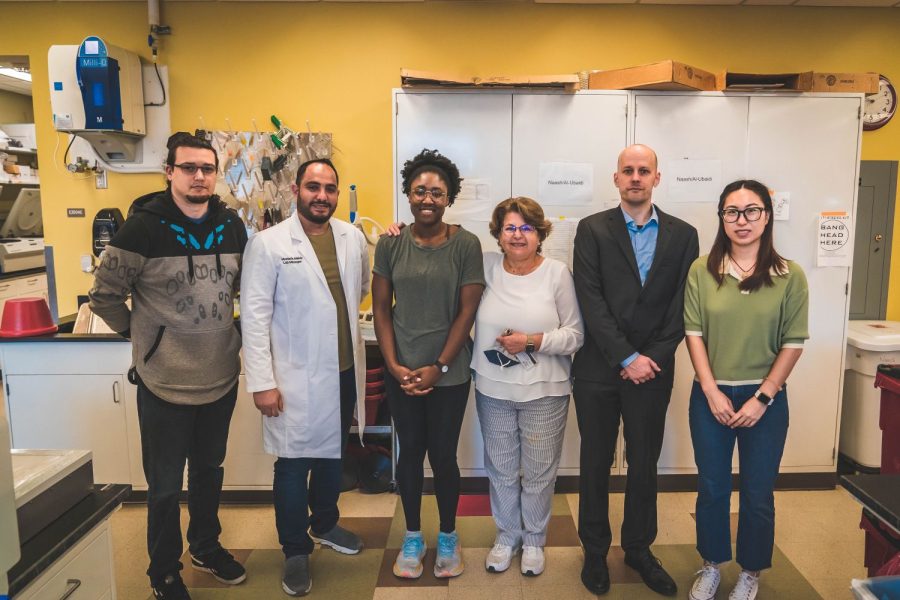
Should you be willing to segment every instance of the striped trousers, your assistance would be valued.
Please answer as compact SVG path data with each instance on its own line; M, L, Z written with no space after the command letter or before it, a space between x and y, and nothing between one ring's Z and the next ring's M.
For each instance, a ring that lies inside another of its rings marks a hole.
M569 404L569 396L552 396L521 402L497 399L485 395L476 390L476 403L485 447L485 464L490 483L491 509L499 531L495 542L509 545L544 546L551 510L555 483L560 460ZM520 482L520 468L523 474Z

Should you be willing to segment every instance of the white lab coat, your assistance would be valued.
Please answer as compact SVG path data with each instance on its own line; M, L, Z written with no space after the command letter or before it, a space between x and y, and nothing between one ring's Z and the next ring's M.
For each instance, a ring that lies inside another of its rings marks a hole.
M248 392L278 388L284 400L284 412L277 417L263 417L265 452L281 457L341 458L340 429L340 397L336 306L316 254L297 216L293 216L279 224L252 236L246 247L243 259L240 305L244 363ZM357 390L357 414L361 430L365 421L365 351L359 328L358 307L367 294L370 278L368 249L364 235L352 225L336 219L331 219L354 350Z

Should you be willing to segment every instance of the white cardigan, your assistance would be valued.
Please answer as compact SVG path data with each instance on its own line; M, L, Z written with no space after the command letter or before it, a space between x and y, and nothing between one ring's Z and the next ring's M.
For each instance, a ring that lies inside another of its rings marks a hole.
M516 401L527 401L549 396L565 396L571 392L571 355L583 345L584 328L575 293L572 275L565 264L547 257L534 272L524 276L508 274L503 267L503 255L496 252L484 253L484 266L486 285L476 316L472 369L476 372L475 384L477 391L494 398ZM542 347L534 354L538 365L526 370L522 365L502 368L488 361L484 352L494 347L495 340L507 328L527 334L543 333Z

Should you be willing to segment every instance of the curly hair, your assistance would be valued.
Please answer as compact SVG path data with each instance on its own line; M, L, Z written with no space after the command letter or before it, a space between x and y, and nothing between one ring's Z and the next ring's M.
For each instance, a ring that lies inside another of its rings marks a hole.
M499 241L506 215L510 213L519 213L525 222L535 228L538 235L538 244L537 253L541 252L543 242L552 231L552 223L545 218L544 212L540 204L531 198L523 197L514 197L503 201L495 207L489 225L489 229L492 236Z
M459 171L455 164L436 150L424 149L411 160L406 161L401 172L402 180L402 191L406 196L410 195L412 182L420 175L424 173L435 173L448 187L448 206L452 206L460 191L462 180Z

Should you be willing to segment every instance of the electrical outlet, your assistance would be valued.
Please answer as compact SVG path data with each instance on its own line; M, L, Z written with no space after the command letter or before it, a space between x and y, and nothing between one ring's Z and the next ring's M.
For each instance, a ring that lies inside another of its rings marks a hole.
M95 173L95 183L96 189L108 189L107 174L106 170L97 170Z

